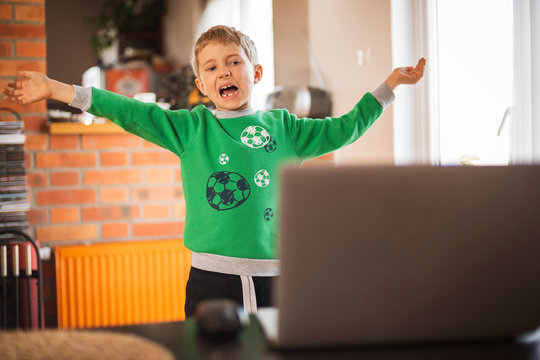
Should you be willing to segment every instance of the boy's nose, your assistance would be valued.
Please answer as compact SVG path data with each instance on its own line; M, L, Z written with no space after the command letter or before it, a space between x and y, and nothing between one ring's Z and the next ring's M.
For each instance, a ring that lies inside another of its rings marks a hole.
M226 68L223 68L220 74L221 79L222 78L227 77L229 77L231 73L229 69L227 68L229 67L224 67Z

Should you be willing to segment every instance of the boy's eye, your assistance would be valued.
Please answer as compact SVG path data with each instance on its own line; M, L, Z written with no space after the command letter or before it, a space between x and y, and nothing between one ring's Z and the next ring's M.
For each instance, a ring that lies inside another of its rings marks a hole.
M210 66L212 67L208 67L207 70L208 71L212 71L216 69L216 66Z
M240 64L240 61L238 60L234 60L230 62L232 65L236 65Z

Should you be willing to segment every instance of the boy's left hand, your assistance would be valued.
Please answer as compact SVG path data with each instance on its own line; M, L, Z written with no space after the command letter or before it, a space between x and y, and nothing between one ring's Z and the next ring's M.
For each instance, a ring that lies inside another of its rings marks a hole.
M399 85L404 84L415 84L422 78L424 73L424 69L426 62L425 58L421 58L415 67L402 67L394 69L392 73L388 77L384 82L394 91Z

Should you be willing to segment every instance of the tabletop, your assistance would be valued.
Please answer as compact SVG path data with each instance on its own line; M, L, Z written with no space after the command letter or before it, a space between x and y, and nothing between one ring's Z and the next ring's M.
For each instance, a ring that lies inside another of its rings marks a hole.
M176 322L152 324L134 325L111 328L108 330L131 333L159 343L169 349L177 359L207 359L292 360L311 359L320 360L324 359L343 360L356 359L377 360L438 359L443 360L456 359L484 359L497 360L501 359L524 360L540 360L540 333L514 341L498 341L475 343L448 344L383 347L364 347L341 349L326 349L283 351L272 349L267 343L256 318L252 316L249 325L241 331L236 338L229 340L214 340L200 336L197 331L197 325L194 319L189 319L184 322Z

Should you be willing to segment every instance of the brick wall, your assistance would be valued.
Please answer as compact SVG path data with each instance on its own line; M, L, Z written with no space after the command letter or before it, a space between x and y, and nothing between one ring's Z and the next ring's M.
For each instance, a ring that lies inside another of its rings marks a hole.
M182 236L185 210L184 198L180 182L179 158L170 153L130 134L76 135L50 135L45 123L46 105L44 101L34 104L22 106L1 100L0 105L12 108L21 114L25 123L28 183L30 187L31 210L28 215L31 223L31 232L42 245L52 245L63 243L169 238ZM33 70L46 73L46 49L44 0L19 0L15 1L0 1L0 82L3 88L7 82L15 79L18 70Z
M33 204L30 218L37 238L43 243L52 244L80 241L98 241L152 239L179 237L183 234L185 203L180 181L179 159L171 153L130 134L98 135L46 135L35 142L30 153L31 168L29 180L33 197Z

